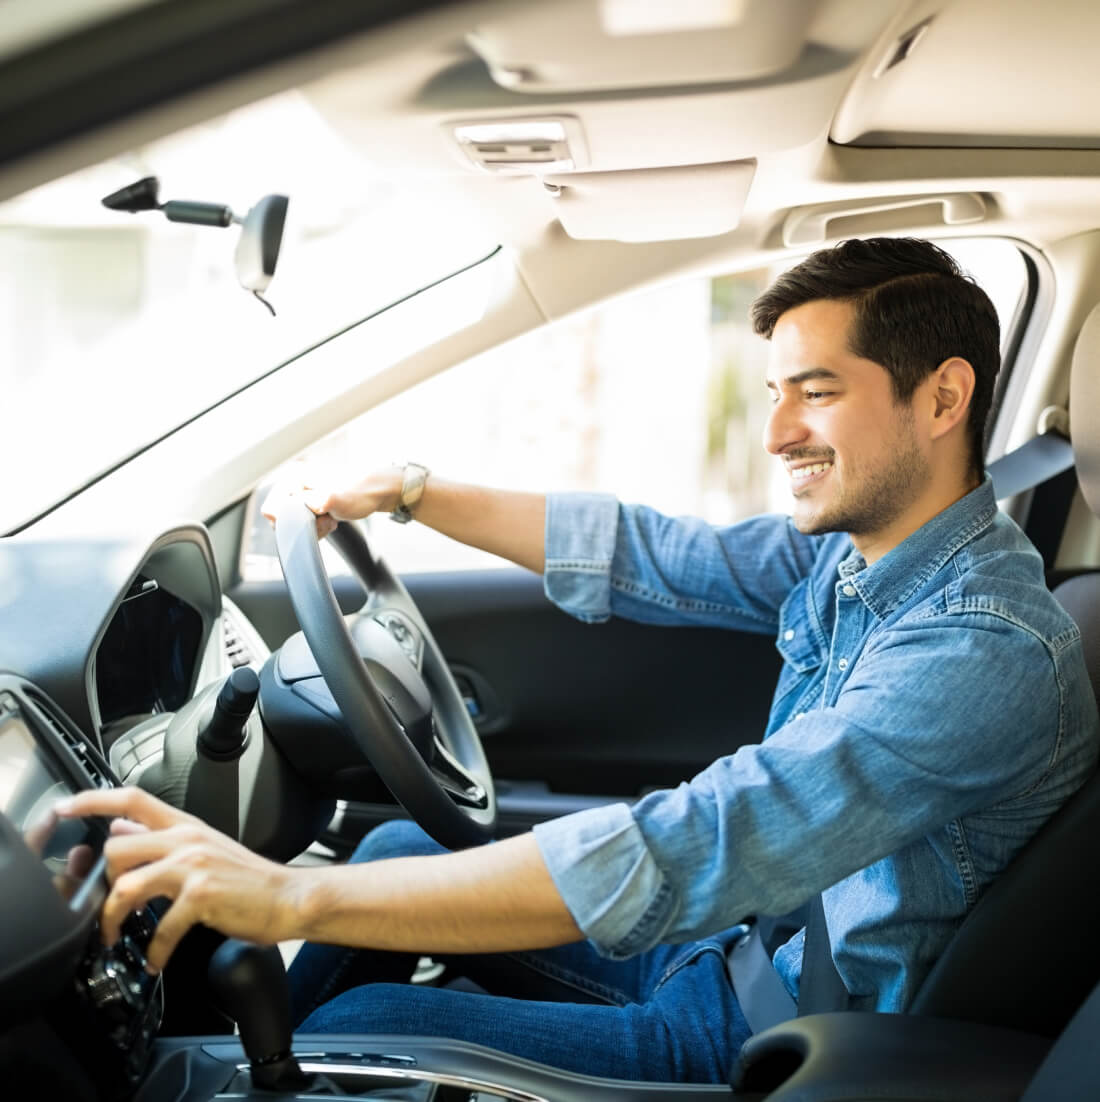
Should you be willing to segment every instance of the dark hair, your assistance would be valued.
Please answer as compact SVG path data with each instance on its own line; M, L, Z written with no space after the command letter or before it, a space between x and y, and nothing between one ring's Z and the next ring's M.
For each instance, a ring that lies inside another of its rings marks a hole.
M907 401L921 382L944 361L957 355L971 363L976 379L967 422L971 466L979 478L984 472L984 433L1000 364L998 319L990 299L950 255L928 241L911 238L848 239L832 248L819 250L778 278L751 306L750 315L754 331L769 340L780 317L789 310L814 300L851 301L855 310L848 343L853 354L874 361L890 372L895 400Z

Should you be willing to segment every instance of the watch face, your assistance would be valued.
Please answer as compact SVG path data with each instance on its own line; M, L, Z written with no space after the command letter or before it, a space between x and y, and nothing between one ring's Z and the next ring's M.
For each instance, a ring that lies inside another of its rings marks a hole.
M406 523L412 519L412 510L422 497L427 478L430 473L429 469L420 464L413 462L405 463L403 474L403 480L399 505L391 514L393 518L400 523Z

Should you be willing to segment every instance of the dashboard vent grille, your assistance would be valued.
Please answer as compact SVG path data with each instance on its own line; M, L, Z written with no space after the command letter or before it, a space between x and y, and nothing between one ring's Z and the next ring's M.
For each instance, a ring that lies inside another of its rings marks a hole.
M99 788L113 788L113 783L97 753L85 739L73 733L56 717L48 700L35 691L27 691L27 695L37 707L37 719L45 722L51 730L70 750L78 760L89 780Z
M222 618L224 643L226 655L231 665L236 668L248 665L254 661L254 657L248 645L242 637L230 616L223 613Z

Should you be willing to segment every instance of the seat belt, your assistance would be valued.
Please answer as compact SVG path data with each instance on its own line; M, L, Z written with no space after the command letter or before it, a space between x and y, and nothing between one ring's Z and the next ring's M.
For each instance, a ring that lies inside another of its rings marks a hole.
M1024 527L1025 533L1042 556L1045 568L1049 571L1054 568L1063 526L1077 488L1072 444L1056 430L1048 430L988 466L998 500L1028 491L1033 491Z
M850 996L835 966L824 913L822 896L818 894L810 902L810 913L805 933L798 1005L798 1016L844 1010L849 1008Z
M775 968L761 928L775 921L767 918L753 924L734 945L727 957L728 971L741 1011L754 1034L798 1016L848 1009L849 994L835 967L823 910L822 896L818 894L805 905L805 928L799 998L797 1002L792 998Z
M1054 430L1048 430L998 459L986 467L993 482L995 497L1000 500L1029 490L1072 468L1074 464L1072 444L1065 436Z
M747 1023L754 1034L795 1017L797 1010L795 1001L787 990L774 966L757 924L753 923L731 949L727 957L727 968L737 1001Z

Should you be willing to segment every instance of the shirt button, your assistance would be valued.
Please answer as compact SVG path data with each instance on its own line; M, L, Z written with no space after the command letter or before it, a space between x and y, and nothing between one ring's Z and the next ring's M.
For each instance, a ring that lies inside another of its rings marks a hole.
M844 595L848 597L852 597L856 595L856 591L854 587L850 584L846 584L842 591Z
M848 660L845 658L840 658L837 663L838 667L841 671L845 670L848 666Z
M786 641L790 641L794 639L795 634L794 630L789 629L784 632L784 638Z

